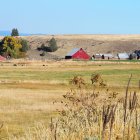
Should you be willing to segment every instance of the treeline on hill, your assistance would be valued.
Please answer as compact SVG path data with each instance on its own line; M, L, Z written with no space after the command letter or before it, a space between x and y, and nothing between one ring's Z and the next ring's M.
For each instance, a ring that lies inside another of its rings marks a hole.
M55 39L56 38L51 38L53 39L49 40L48 45L43 44L39 47L38 48L39 51L43 51L44 52L40 55L43 56L45 55L45 52L55 52L58 48L57 43Z
M12 36L7 36L3 38L0 42L0 55L1 55L7 58L21 58L26 56L26 52L29 50L29 46L27 41L23 39L16 37L20 35L19 34L17 29L13 29L11 35Z

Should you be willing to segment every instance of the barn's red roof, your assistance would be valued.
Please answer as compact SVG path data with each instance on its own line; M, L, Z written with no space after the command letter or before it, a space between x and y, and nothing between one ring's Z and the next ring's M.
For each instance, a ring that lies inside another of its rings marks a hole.
M89 60L90 58L90 56L81 48L75 48L71 50L66 56L68 56L72 58L73 59L78 59Z

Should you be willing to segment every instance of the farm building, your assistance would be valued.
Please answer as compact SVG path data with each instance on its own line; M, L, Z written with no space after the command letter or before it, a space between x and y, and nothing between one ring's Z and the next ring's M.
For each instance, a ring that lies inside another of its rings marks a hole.
M96 59L113 59L114 58L113 54L96 54L92 56Z
M137 59L140 59L140 50L136 50L133 52L137 55Z
M92 56L94 57L92 58L97 59L102 59L102 54L96 54Z
M117 54L118 58L119 59L123 59L121 60L129 59L129 54L125 53L119 53Z
M5 61L6 59L6 58L0 55L0 61Z
M135 59L136 61L137 57L137 54L135 53L131 53L129 56L129 58L130 60Z
M104 58L105 59L109 59L107 60L112 59L114 58L113 54L108 54L110 53L106 54L103 54Z
M75 48L71 50L65 57L65 59L75 59L88 60L90 59L90 56L81 48Z

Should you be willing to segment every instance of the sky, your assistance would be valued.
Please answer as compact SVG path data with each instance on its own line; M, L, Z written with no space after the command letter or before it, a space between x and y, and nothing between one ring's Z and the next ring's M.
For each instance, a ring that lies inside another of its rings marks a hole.
M10 30L13 28L18 28L19 32L37 34L37 33L46 34L104 34L140 34L140 0L0 0L0 30Z

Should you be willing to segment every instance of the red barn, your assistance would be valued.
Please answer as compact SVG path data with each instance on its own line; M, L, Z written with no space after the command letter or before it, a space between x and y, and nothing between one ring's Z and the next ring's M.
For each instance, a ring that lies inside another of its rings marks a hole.
M0 55L0 61L5 61L6 59L6 58Z
M75 48L71 50L65 57L65 59L75 59L88 60L90 59L90 56L81 48Z

